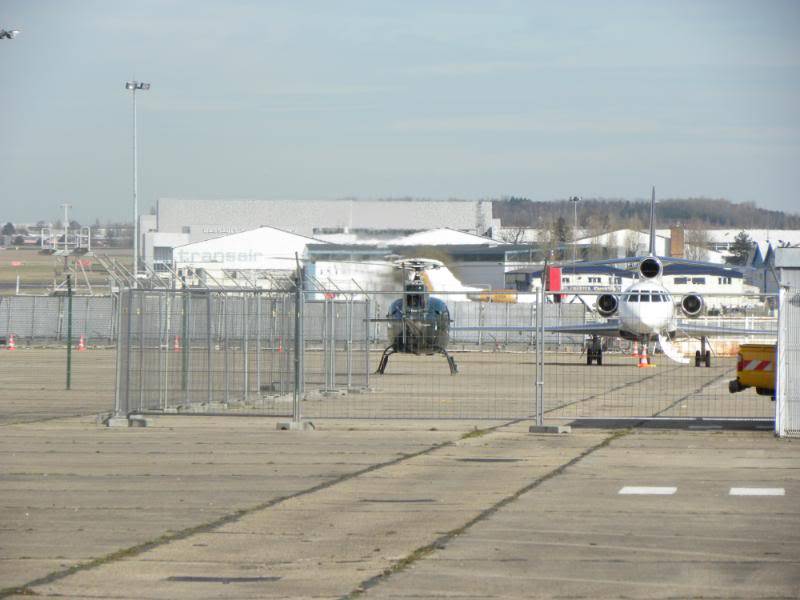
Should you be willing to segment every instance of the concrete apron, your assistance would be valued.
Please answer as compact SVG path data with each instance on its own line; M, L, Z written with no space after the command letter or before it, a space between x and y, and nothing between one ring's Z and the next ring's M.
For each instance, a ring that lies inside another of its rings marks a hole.
M338 597L356 591L382 575L423 556L454 535L558 473L612 438L614 434L595 432L562 437L538 436L522 431L501 430L482 436L471 437L424 455L414 457L305 496L290 499L275 506L254 512L216 529L157 546L134 556L122 557L32 588L35 593L85 597L197 598L221 595L240 598L291 596Z

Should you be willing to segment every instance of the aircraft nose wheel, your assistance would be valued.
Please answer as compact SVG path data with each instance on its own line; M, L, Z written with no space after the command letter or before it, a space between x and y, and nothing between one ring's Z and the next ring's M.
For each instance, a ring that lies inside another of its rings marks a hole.
M598 366L602 366L602 351L600 350L597 351L589 350L587 352L587 365L591 366L595 361Z
M594 337L590 343L587 349L587 365L591 366L594 361L598 366L602 366L602 345L598 337Z
M706 350L702 354L698 349L695 353L695 367L699 367L704 366L707 368L711 366L711 355L710 350Z

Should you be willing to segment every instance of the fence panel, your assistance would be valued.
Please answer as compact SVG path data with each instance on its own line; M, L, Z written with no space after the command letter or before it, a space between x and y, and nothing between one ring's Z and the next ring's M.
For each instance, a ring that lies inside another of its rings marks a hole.
M305 292L298 306L294 292L226 291L202 290L156 291L125 291L120 301L119 397L126 410L278 415L298 418L529 419L536 413L537 379L544 419L639 419L674 418L773 419L771 400L750 390L732 395L726 386L735 376L738 343L774 338L775 319L737 316L696 322L764 331L760 335L712 336L702 343L709 351L709 366L696 367L694 357L701 347L700 340L677 338L648 344L649 366L645 366L633 341L616 337L601 337L603 365L587 365L587 348L593 348L593 337L564 327L586 328L605 321L593 309L595 297L551 294L543 301L521 293L514 303L487 303L470 300L460 293L423 294L425 307L437 307L450 313L446 326L415 317L403 320L390 313L393 302L404 297L402 292L380 293ZM435 337L443 326L450 339ZM301 338L295 339L295 325L300 326ZM450 359L458 370L451 374ZM379 367L387 355L385 370Z
M777 406L776 431L780 436L800 437L800 368L800 300L800 289L794 288L783 288L781 292L779 336L778 340L777 391Z
M544 336L544 417L564 419L705 419L770 420L774 419L774 407L769 397L759 396L752 388L733 395L728 389L729 381L736 378L737 354L740 342L775 340L776 324L775 318L744 322L740 319L715 318L710 324L705 319L691 320L730 329L744 327L763 330L762 334L746 335L709 334L705 342L696 337L688 338L681 333L684 321L678 307L667 306L665 298L657 298L666 310L672 310L677 320L671 325L676 333L675 339L664 338L665 349L657 339L645 345L635 340L599 336L598 341L602 350L602 366L588 353L592 346L592 336L580 335L581 344L566 346L553 339L552 334ZM696 366L696 355L702 349L709 350L709 365ZM550 294L544 315L556 307ZM595 298L586 294L587 305L595 305ZM618 313L608 319L619 320Z
M184 290L176 291L126 290L121 293L120 332L118 347L118 375L117 412L126 413L145 411L206 413L290 415L293 388L293 304L290 297L269 295L258 292L228 293L210 290Z
M19 344L43 344L59 342L65 340L67 329L67 298L63 296L0 296L0 337L6 338L13 334ZM73 296L72 319L72 331L75 338L83 336L87 344L110 344L116 339L115 327L116 321L116 296Z

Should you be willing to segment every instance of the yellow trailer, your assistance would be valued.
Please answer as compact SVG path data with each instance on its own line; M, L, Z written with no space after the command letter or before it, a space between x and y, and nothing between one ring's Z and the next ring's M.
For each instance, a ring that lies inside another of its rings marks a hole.
M737 358L737 378L729 382L729 392L734 393L750 388L755 388L757 394L769 396L774 400L775 396L775 382L776 344L741 344Z

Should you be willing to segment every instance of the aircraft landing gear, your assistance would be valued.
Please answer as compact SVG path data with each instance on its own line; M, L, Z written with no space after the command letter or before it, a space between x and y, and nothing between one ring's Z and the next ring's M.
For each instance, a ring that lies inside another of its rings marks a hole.
M389 346L384 351L375 374L383 375L388 364L389 356L396 352L394 346ZM453 356L448 353L444 348L434 348L435 352L443 354L447 360L451 375L454 375L458 373L458 367Z
M695 367L699 367L704 364L707 368L711 366L711 355L710 350L706 349L706 337L701 337L701 349L695 352Z
M592 339L587 348L587 365L591 366L594 361L600 367L602 364L602 345L599 336L593 336Z
M446 350L442 348L437 350L442 353L446 357L450 371L450 375L454 375L458 373L458 367L453 356L449 354Z
M377 369L376 374L383 375L385 371L388 361L389 356L395 352L394 347L390 346L385 349L381 358Z

